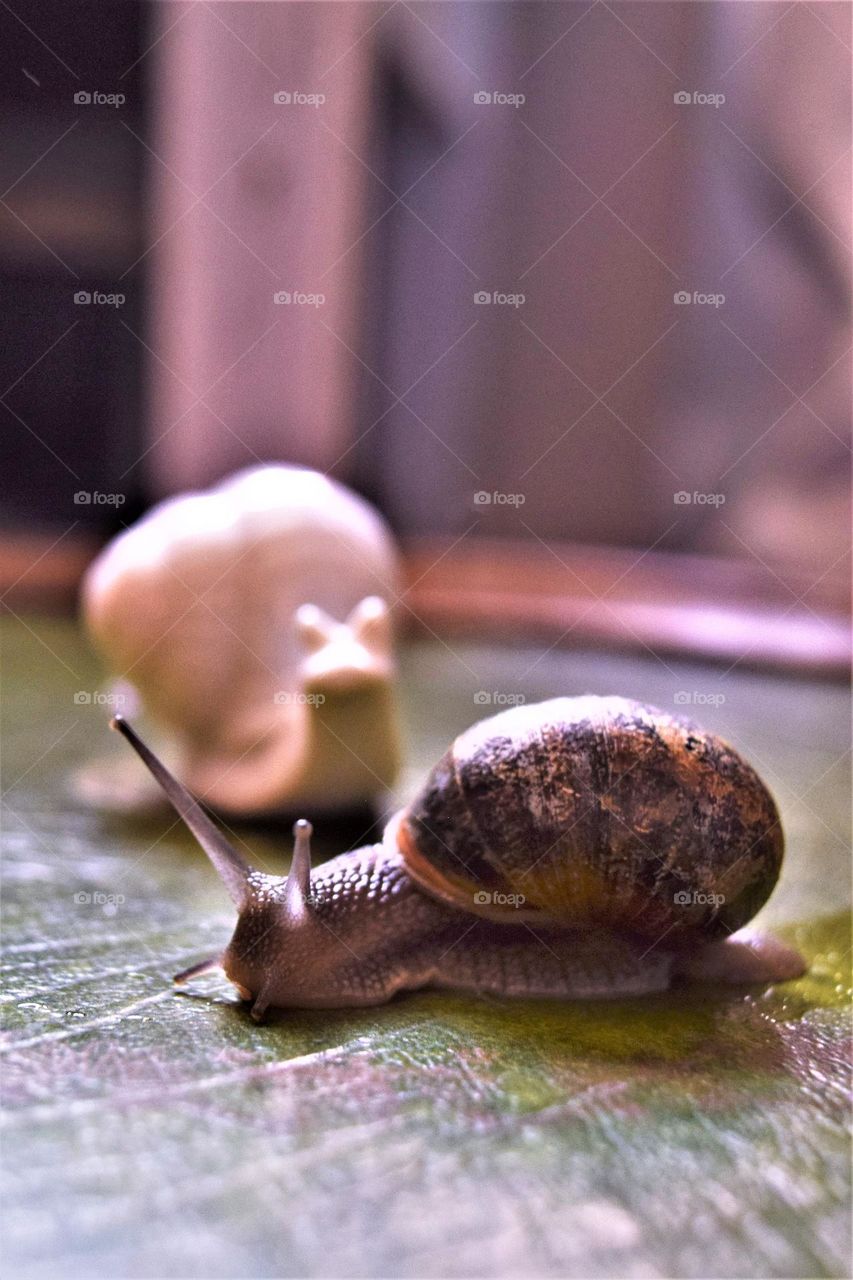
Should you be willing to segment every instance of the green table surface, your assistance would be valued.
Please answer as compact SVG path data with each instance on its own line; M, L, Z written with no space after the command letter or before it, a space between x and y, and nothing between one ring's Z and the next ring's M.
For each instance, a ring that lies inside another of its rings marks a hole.
M170 974L221 947L233 923L231 905L193 839L169 820L107 817L76 800L69 778L86 759L124 745L105 731L105 708L73 697L97 689L102 675L72 622L29 618L3 627L4 918L5 1274L38 1277L462 1276L793 1277L850 1275L848 1105L849 970L848 703L840 688L666 660L430 642L407 647L402 659L401 698L409 757L398 793L408 795L454 734L487 711L476 691L537 699L561 693L619 692L671 708L688 694L687 712L732 740L762 771L780 803L790 846L781 884L760 918L803 948L811 963L807 978L775 989L693 990L619 1002L519 1004L425 991L371 1011L292 1012L255 1027L225 981L207 976L182 996L171 989ZM286 868L286 835L247 827L240 833L258 860ZM118 895L120 902L79 901L80 895Z

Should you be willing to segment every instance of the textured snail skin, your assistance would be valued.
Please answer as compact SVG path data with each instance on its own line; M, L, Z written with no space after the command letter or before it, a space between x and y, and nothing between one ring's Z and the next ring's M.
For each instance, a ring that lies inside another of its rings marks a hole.
M400 991L432 986L505 996L584 998L642 994L667 988L673 973L672 955L605 930L566 930L545 925L534 929L482 919L436 901L421 891L409 875L402 857L379 844L339 856L312 874L309 910L299 921L287 919L282 882L256 876L251 904L243 913L222 962L227 977L248 996L261 996L270 1006L334 1008L384 1003Z
M254 873L251 900L241 913L234 936L219 963L245 999L253 1001L253 1016L262 1019L268 1007L337 1008L383 1004L399 992L431 987L510 997L579 999L639 996L664 990L682 979L722 984L781 982L801 976L806 966L798 953L768 934L742 932L724 941L696 942L690 950L672 951L663 938L656 944L604 928L570 929L544 924L499 923L435 901L414 883L400 854L376 844L335 858L312 876L309 910L290 917L285 904L285 882Z

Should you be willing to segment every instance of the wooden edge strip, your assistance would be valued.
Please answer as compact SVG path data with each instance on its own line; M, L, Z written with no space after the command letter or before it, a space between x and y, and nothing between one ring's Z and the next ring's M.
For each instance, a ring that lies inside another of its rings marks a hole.
M549 548L513 543L468 540L464 545L412 543L404 552L406 588L399 617L404 629L502 642L518 640L574 648L594 646L688 658L837 679L848 678L851 661L849 613L843 608L843 593L836 588L817 602L798 598L808 587L792 576L790 587L767 573L757 579L753 568L740 562L684 554L650 553L639 560L636 550L559 545ZM80 579L100 545L94 537L71 535L60 540L48 534L0 536L0 600L14 611L71 612L76 606Z

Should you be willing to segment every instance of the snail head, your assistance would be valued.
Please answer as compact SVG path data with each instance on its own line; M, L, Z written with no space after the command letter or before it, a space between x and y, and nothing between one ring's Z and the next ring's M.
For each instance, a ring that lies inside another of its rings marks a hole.
M310 1005L316 992L324 992L327 973L339 957L334 936L320 920L311 901L311 824L302 818L293 825L294 849L289 873L286 877L271 876L252 867L216 826L185 787L171 773L120 714L111 720L111 727L123 735L150 770L171 803L208 856L239 912L236 930L219 963L245 999L254 998L253 1015L261 1016L273 993L265 992L269 972L274 966L278 980L274 1003Z
M376 683L389 682L392 676L392 636L390 614L387 604L378 597L372 596L364 599L354 608L344 622L337 621L314 604L305 604L298 609L295 616L297 636L304 650L301 671L303 687L310 692L345 692Z

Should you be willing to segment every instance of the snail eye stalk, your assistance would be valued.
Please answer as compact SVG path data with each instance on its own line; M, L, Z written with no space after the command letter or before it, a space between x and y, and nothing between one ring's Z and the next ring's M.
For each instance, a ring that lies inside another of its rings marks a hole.
M300 917L307 911L311 889L311 852L310 843L313 832L312 824L304 819L300 819L293 826L294 848L290 870L285 883L284 898L288 914L296 918Z
M237 907L242 909L249 897L249 877L254 871L234 846L230 844L186 788L179 782L145 743L123 716L117 715L110 721L110 727L121 734L131 745L159 784L175 810L195 837L211 861Z

